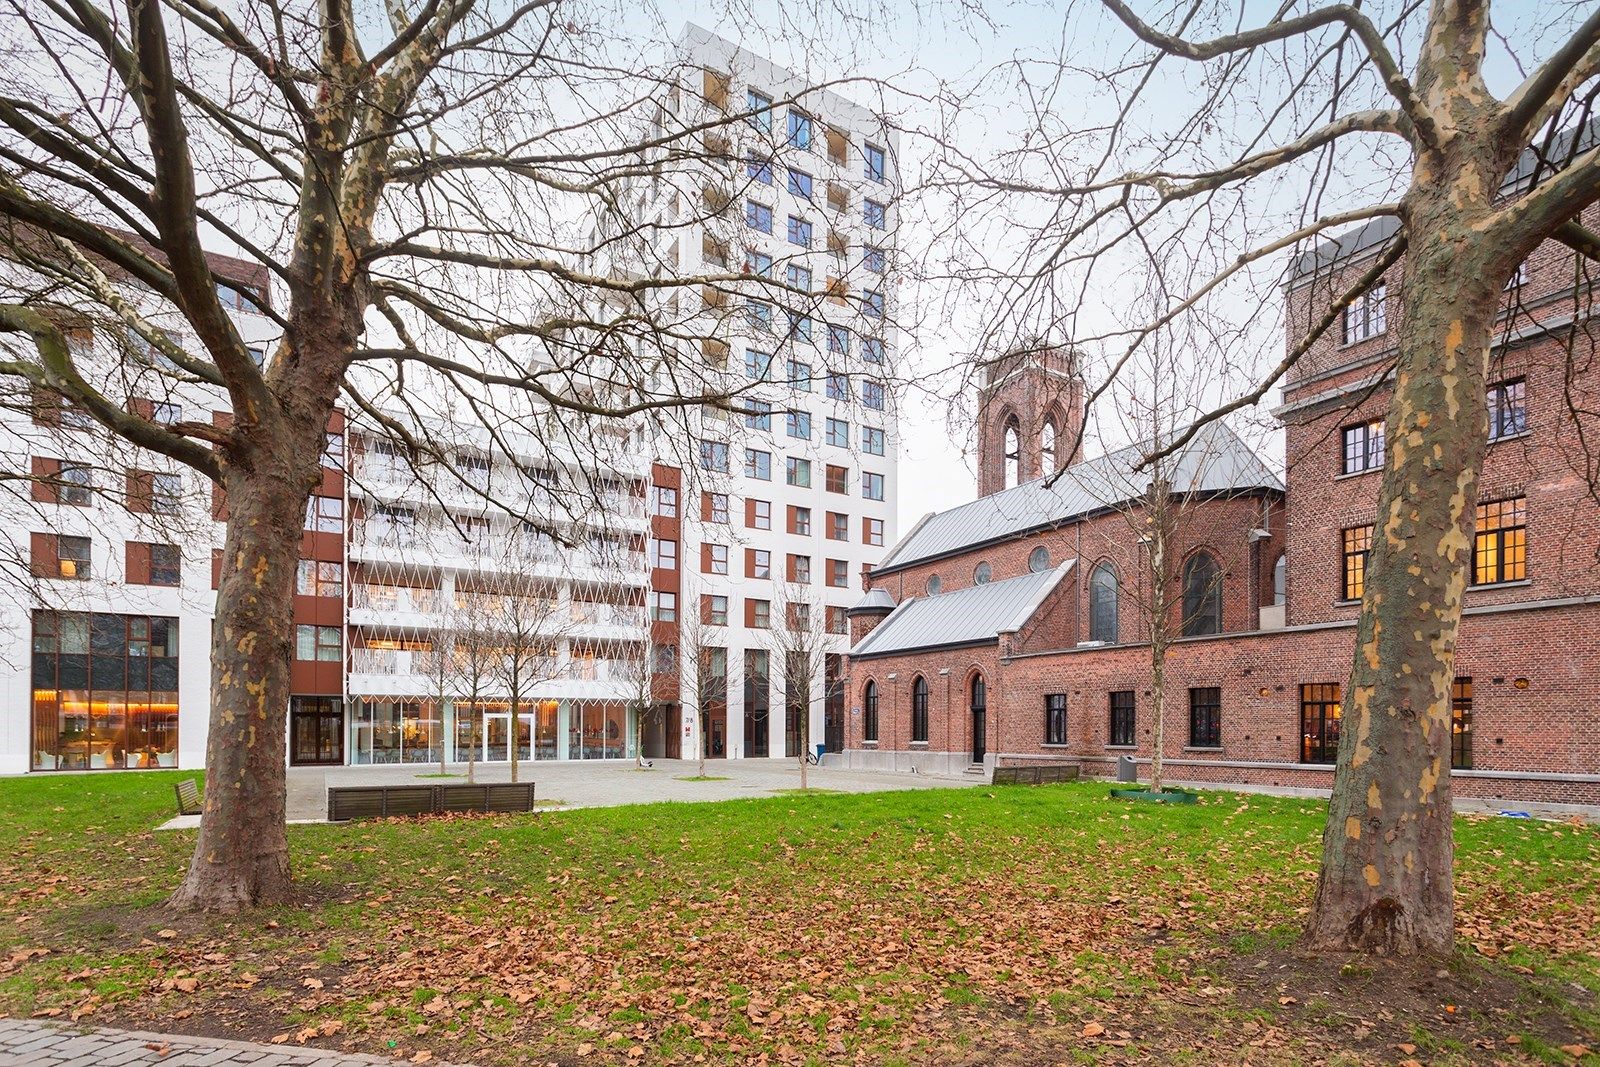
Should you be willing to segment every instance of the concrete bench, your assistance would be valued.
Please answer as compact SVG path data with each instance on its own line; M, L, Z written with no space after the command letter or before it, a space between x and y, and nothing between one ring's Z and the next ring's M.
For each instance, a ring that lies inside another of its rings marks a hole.
M328 821L333 822L361 819L453 812L502 813L535 811L535 784L530 782L485 784L332 786L328 788Z
M1059 783L1079 780L1080 767L1075 764L1061 764L1043 763L1017 766L996 767L993 773L992 784L1027 784L1031 785Z

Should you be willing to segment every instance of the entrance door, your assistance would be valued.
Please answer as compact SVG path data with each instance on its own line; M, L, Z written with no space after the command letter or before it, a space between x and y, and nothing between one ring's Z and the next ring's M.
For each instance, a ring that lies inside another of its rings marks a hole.
M972 722L972 763L982 764L986 755L986 683L981 675L975 675L972 681L970 702Z
M509 737L511 717L509 713L491 713L484 715L482 759L487 762L509 762ZM530 760L532 756L533 714L525 713L517 715L518 762Z
M844 751L844 718L842 706L835 706L834 701L829 701L825 708L824 741L825 751L832 753Z
M338 698L326 697L296 698L291 699L290 728L290 763L295 766L340 765L344 764L344 715Z

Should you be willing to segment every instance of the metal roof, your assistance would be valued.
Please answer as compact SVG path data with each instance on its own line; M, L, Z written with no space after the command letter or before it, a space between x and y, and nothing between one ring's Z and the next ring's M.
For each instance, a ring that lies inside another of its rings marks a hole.
M1136 499L1148 489L1150 473L1133 469L1152 450L1153 442L1146 441L1069 467L1051 487L1041 478L923 518L874 569L875 575L1036 529L1053 526ZM1167 478L1176 494L1204 494L1259 490L1283 491L1283 483L1235 432L1219 421L1205 425L1181 451L1165 461Z
M869 613L877 611L890 612L897 606L892 595L886 590L880 587L871 590L859 601L848 609L848 613Z
M854 658L936 647L981 643L995 640L1000 633L1016 631L1032 616L1043 600L1074 566L1075 560L1069 559L1049 570L974 586L942 594L906 599L850 652Z

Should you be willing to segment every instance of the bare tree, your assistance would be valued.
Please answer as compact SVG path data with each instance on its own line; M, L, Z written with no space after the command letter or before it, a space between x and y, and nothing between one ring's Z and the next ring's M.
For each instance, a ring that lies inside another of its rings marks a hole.
M511 426L589 451L611 420L648 413L665 423L687 402L726 404L735 389L707 373L692 315L654 294L739 282L739 273L679 271L674 246L631 274L592 266L645 229L658 246L663 234L646 223L601 233L585 223L597 209L614 209L637 182L672 181L726 155L709 134L745 117L728 108L706 122L682 122L663 99L691 80L614 35L632 9L575 11L541 0L505 7L461 0L390 6L376 19L346 3L224 7L200 0L55 1L14 6L0 91L0 216L4 257L14 266L0 293L1 374L61 397L128 442L206 475L226 491L229 515L215 626L205 817L175 907L232 910L286 898L291 878L285 831L282 708L287 705L295 544L318 465L314 448L341 402L392 433L413 457L444 455L426 435L388 412L454 394L489 427ZM126 403L114 369L130 360L217 398L232 418L162 424ZM67 343L58 307L106 322L107 359L89 361ZM230 277L203 246L212 238L237 251L252 277ZM261 351L239 329L240 308L270 324L276 337Z
M562 611L558 590L532 572L536 546L531 536L518 528L500 534L492 553L493 561L480 588L467 595L481 601L476 610L484 628L494 679L508 700L508 754L511 782L519 780L521 707L540 685L561 675L560 647L574 629L574 611Z
M625 691L627 707L634 709L636 766L643 768L645 764L643 740L651 717L665 712L657 697L657 686L677 676L676 650L671 646L641 641L620 644L615 647L612 660L614 677Z
M765 633L765 643L775 659L783 680L786 715L798 716L798 763L801 791L808 788L808 754L810 750L810 719L813 700L820 699L827 647L824 607L810 596L806 585L790 581L774 581L770 628Z
M709 616L709 608L692 602L686 596L680 607L678 622L678 641L679 697L696 724L696 741L699 748L697 774L704 778L710 751L712 718L719 706L726 715L731 687L739 684L743 665L730 656L726 643L726 619L719 622Z
M453 644L450 648L436 648L437 654L450 656L454 662L452 669L457 679L456 734L460 737L460 722L463 711L467 718L467 781L474 784L483 726L483 704L494 693L496 678L503 661L497 628L500 613L488 596L471 581L458 579L453 597L457 623L452 634Z
M1246 5L1186 4L1152 24L1121 0L1072 8L1091 35L1107 14L1133 36L1133 53L1097 76L1115 117L1085 124L1066 112L1083 96L1068 65L1015 63L996 73L1035 101L1018 148L985 161L944 137L937 182L972 228L997 217L1025 235L996 258L968 231L963 278L999 284L986 320L1008 326L1030 317L1111 354L1093 401L1144 343L1196 317L1226 321L1228 301L1261 303L1282 255L1358 222L1393 217L1394 231L1367 268L1324 274L1314 305L1280 359L1258 372L1248 354L1271 315L1236 316L1223 341L1235 376L1250 375L1249 384L1167 445L1176 452L1208 423L1261 401L1363 293L1405 258L1378 527L1366 580L1317 892L1305 935L1310 947L1404 954L1448 954L1454 941L1450 773L1450 691L1480 473L1486 448L1485 377L1506 279L1541 242L1553 238L1592 258L1600 243L1580 218L1600 196L1600 152L1588 121L1600 88L1600 11L1588 6L1493 7L1486 0L1285 9L1257 24ZM1150 277L1167 297L1155 318L1123 323L1112 306L1098 323L1079 313L1093 275ZM1486 56L1506 51L1521 83L1497 96L1486 80Z

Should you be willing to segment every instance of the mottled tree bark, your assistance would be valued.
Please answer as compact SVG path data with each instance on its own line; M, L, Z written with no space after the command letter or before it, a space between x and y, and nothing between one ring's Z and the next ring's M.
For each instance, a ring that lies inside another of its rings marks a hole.
M1506 152L1469 129L1459 138L1476 150L1423 154L1413 190L1404 203L1409 240L1394 386L1386 427L1388 456L1374 526L1352 672L1344 695L1337 770L1324 837L1324 859L1304 942L1312 948L1400 955L1447 954L1453 948L1452 815L1450 776L1451 692L1463 594L1470 576L1479 475L1487 443L1485 392L1488 357L1504 281L1520 255L1483 239L1478 228L1492 209L1491 197L1507 167Z

